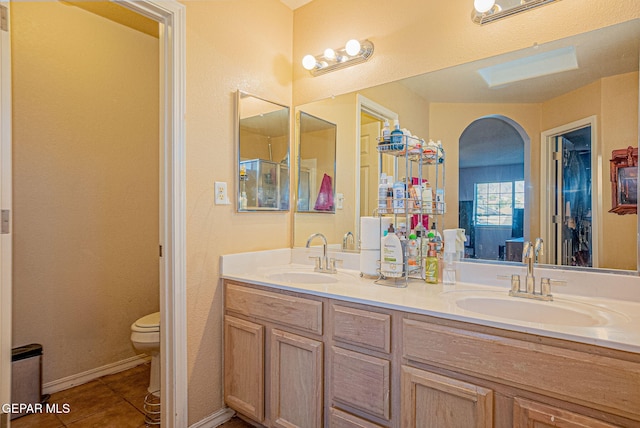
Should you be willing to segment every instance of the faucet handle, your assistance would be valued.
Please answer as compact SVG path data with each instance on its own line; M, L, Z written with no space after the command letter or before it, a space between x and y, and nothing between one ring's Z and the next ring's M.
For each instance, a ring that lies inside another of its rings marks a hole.
M340 263L342 266L343 260L341 259L330 258L328 261L328 264L327 268L330 273L336 273L337 271L336 267L336 263Z
M514 274L510 275L497 275L497 278L506 280L509 279L511 280L511 293L518 293L521 291L520 288L520 275L518 274Z
M551 285L556 286L562 286L567 284L567 280L560 280L552 279L547 277L543 277L541 280L541 293L543 296L547 296L551 298L552 298L551 289Z
M314 270L317 271L321 270L321 266L322 262L321 263L322 257L318 256L310 256L307 258L312 259L316 260L315 261L315 266Z

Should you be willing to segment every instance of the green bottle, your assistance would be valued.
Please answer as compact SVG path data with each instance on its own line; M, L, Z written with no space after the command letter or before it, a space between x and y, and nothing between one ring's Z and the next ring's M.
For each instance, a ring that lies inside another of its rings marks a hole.
M425 282L432 284L437 284L439 275L438 270L438 259L436 249L436 242L429 242L428 244L429 248L425 260Z

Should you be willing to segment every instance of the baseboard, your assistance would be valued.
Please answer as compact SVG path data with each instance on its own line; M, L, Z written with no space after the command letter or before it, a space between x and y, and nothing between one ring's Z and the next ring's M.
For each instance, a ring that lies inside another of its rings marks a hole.
M189 428L214 428L228 421L232 418L235 413L232 409L228 408L223 408L202 420L194 424L189 426Z
M117 373L150 361L150 357L144 354L142 354L123 360L73 375L43 384L43 394L50 394L90 382L103 376Z

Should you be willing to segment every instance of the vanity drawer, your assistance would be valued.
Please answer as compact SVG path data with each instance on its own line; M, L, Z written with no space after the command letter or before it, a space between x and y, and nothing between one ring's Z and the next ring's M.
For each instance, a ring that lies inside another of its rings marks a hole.
M342 341L366 348L387 353L391 352L391 316L387 314L358 309L341 305L333 304L330 306L332 335L333 339L338 341Z
M638 420L637 408L640 402L640 363L527 341L492 334L493 330L481 333L410 319L403 319L403 358L437 366L561 399Z
M332 407L330 410L330 421L329 426L332 428L382 428L382 426L378 425L337 409Z
M387 420L390 420L390 361L333 346L331 350L331 360L330 397L335 406L343 404L365 412L373 416Z
M322 311L323 303L319 301L252 288L233 283L226 282L225 309L236 313L269 321L294 328L322 335Z

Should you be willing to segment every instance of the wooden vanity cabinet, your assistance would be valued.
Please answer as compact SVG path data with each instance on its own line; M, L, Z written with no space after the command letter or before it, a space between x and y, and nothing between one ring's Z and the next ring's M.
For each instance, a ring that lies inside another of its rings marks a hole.
M366 306L329 301L329 317L330 343L327 382L329 390L329 412L331 419L329 426L387 427L395 426L392 411L392 390L394 382L392 378L392 312Z
M528 428L559 427L640 427L640 357L634 354L556 339L424 316L408 314L403 320L402 428L422 427L419 417L432 417L439 422L432 426L462 427Z
M493 398L493 390L483 387L426 371L407 366L402 366L402 427L446 427L493 428L494 424L493 417L494 413Z
M227 405L242 415L267 427L296 428L321 428L323 424L323 313L324 299L302 297L289 293L271 291L225 280L224 373L224 398Z
M343 428L552 428L609 428L613 427L640 428L640 355L586 344L333 299L225 281L224 353L225 381L224 402L239 413L266 427Z

